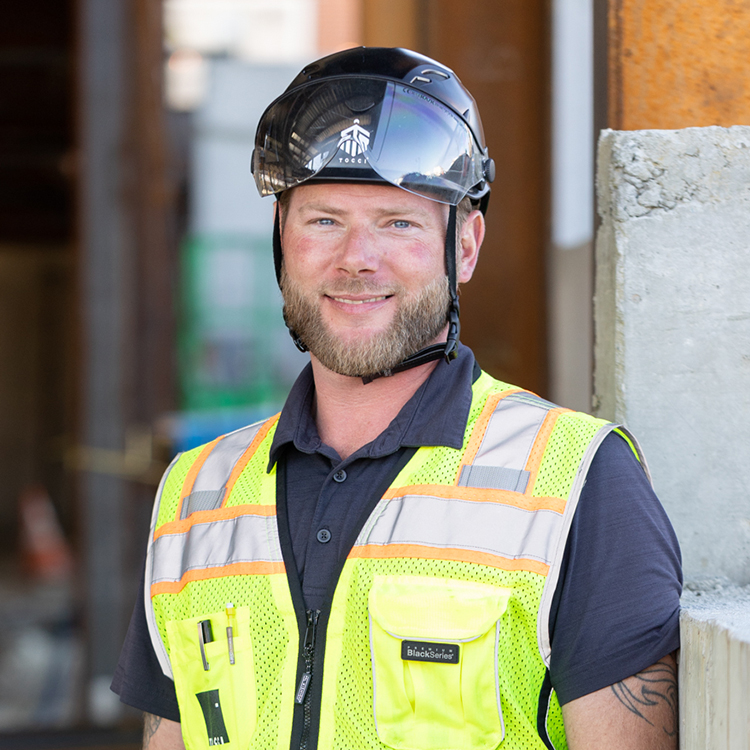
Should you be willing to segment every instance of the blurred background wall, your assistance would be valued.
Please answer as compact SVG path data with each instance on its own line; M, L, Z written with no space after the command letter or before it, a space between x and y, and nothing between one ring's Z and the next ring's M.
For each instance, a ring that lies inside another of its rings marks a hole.
M293 348L281 321L270 250L271 201L257 198L248 167L257 118L309 59L359 44L410 47L449 64L477 98L497 173L478 273L462 294L463 338L490 373L578 409L591 409L594 139L599 129L734 124L746 117L747 5L725 0L534 0L350 0L30 0L5 7L0 38L0 468L0 610L7 630L0 646L0 743L78 746L137 744L139 715L122 707L108 688L138 588L152 499L159 475L174 452L277 410L305 358Z
M108 688L139 584L151 504L158 477L173 453L277 410L305 359L295 350L282 324L270 250L272 201L258 199L248 168L256 123L262 111L308 60L359 44L411 47L451 65L477 99L497 169L480 272L462 294L463 339L493 375L586 409L590 396L590 336L585 295L565 293L549 280L551 241L557 244L573 287L590 288L591 136L590 0L507 0L464 5L448 0L34 0L8 8L0 32L0 171L0 445L4 481L0 487L0 602L13 636L0 645L0 731L80 730L94 726L137 730L138 714L121 706ZM553 160L554 114L567 106L567 143L577 149L567 162ZM582 354L563 366L555 343L565 332ZM553 79L560 91L575 88L577 94L551 96ZM578 182L555 185L570 171ZM560 326L558 308L574 322Z

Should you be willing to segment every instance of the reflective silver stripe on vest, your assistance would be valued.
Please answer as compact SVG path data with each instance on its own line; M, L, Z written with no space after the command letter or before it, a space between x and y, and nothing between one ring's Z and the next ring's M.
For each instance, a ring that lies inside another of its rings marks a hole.
M491 418L481 445L471 466L463 466L458 482L459 486L466 486L525 492L530 474L525 468L539 431L550 409L557 408L553 404L533 394L521 392L509 395L500 401Z
M220 440L209 454L197 475L190 495L185 498L180 513L180 518L184 519L197 510L212 510L220 508L224 497L225 488L234 466L251 443L264 423L259 422L230 433Z
M478 502L421 495L409 495L382 502L382 511L373 525L364 529L357 541L357 545L413 544L441 548L455 548L487 553L510 559L520 558L537 560L547 564L551 563L562 522L562 515L549 509L532 511L489 501Z
M170 661L157 625L151 597L149 583L152 577L153 563L153 542L150 541L148 546L145 569L145 584L143 588L144 605L148 630L155 654L164 674L171 679L173 679ZM172 461L162 477L156 494L156 498L152 512L149 539L152 540L156 529L162 495L168 476L181 457L179 453Z
M219 490L208 490L194 491L184 499L181 511L181 519L184 519L192 513L198 511L213 510L220 508L226 490L223 488Z
M462 486L487 489L509 490L521 493L525 492L530 476L530 472L507 467L502 467L467 465L462 468L458 484Z
M537 628L539 650L545 665L549 667L551 659L551 642L549 630L549 617L552 603L561 571L565 548L572 523L591 463L602 442L611 431L617 428L630 438L639 456L643 455L637 440L628 430L620 425L610 423L601 427L589 443L578 468L566 505L562 520L561 534L545 584L539 609Z
M234 518L195 524L186 532L175 534L165 534L157 538L153 544L151 556L154 560L150 583L181 581L186 572L192 570L226 566L238 563L255 562L281 562L282 558L275 516L244 515Z

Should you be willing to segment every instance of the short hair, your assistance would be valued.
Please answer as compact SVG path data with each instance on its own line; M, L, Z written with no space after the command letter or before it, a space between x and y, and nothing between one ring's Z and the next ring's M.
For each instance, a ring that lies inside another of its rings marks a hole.
M457 235L459 234L468 217L474 208L473 204L470 198L466 195L457 206L456 224L457 222Z

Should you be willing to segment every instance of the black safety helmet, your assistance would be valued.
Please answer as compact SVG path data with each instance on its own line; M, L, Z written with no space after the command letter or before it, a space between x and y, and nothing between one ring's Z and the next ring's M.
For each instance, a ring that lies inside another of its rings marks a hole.
M446 238L446 267L451 294L448 341L420 350L384 376L445 356L449 362L456 354L459 333L456 270L456 207L467 195L475 206L486 211L495 164L489 157L475 100L450 69L429 58L406 49L358 47L331 55L307 65L288 87L263 113L257 129L251 167L260 196L275 195L308 181L371 182L391 184L451 207ZM278 217L274 229L274 257L278 280L281 269L281 245ZM303 350L307 347L291 332L296 344Z

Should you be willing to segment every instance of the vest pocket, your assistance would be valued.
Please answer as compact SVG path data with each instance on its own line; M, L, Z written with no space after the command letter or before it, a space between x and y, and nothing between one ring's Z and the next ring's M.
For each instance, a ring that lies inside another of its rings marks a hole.
M492 750L503 740L504 732L498 685L497 643L499 620L506 608L512 590L486 584L446 579L402 576L375 576L369 595L370 644L373 668L374 713L378 736L383 743L396 750Z
M238 608L232 618L225 611L167 623L171 662L180 712L183 737L187 750L203 750L220 745L227 745L231 748L246 748L249 744L256 725L256 703L253 658L249 625L249 607ZM235 664L230 663L230 641L227 626L232 626L231 650Z

